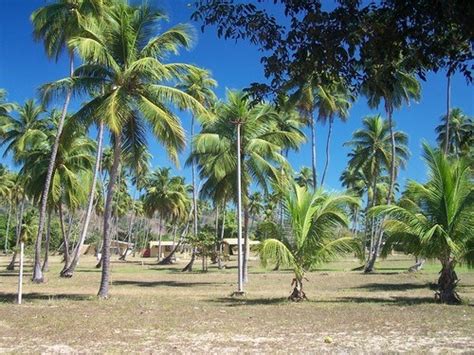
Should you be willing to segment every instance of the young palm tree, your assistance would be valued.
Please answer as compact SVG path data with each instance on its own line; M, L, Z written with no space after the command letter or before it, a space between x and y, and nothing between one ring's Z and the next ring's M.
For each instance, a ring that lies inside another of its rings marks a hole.
M375 206L376 202L381 196L377 194L378 190L378 185L381 181L381 177L384 171L391 173L392 157L392 135L395 142L395 151L396 155L395 164L395 177L399 168L403 168L409 156L409 152L407 146L408 138L406 134L400 131L393 131L390 126L390 123L379 116L369 116L364 119L363 124L363 128L354 132L352 140L344 145L353 146L353 151L350 156L349 166L354 169L361 169L364 175L368 180L367 191L372 191L373 197L367 200L371 207ZM382 241L383 234L381 232L375 237L375 221L371 221L372 227L370 230L371 240L376 242L371 243L370 252L365 269L366 272L372 272ZM393 186L391 189L389 181L389 188L386 194L393 194ZM390 199L385 195L387 201Z
M454 154L458 156L464 152L468 152L470 147L474 146L474 120L463 113L461 109L455 108L450 112L449 117L446 115L441 118L442 123L436 127L437 138L437 142L444 150L446 154ZM449 118L449 130L446 129L447 125L446 122Z
M403 60L396 63L390 63L386 65L373 65L367 68L367 74L362 86L361 92L367 97L369 107L373 108L377 108L383 98L390 132L391 144L391 151L389 192L387 196L387 204L390 204L393 199L393 191L396 180L397 156L396 140L395 136L393 120L393 110L399 108L405 103L409 104L411 100L419 101L420 97L421 86L413 74L405 71L403 67Z
M341 236L349 224L347 208L353 205L358 205L358 199L345 195L334 195L325 193L321 190L310 192L294 183L285 196L285 204L286 220L291 233L281 233L278 239L272 238L266 239L260 244L259 251L261 261L264 267L269 263L273 263L282 267L292 267L295 276L292 282L293 291L289 298L293 301L300 301L307 298L303 290L303 283L305 272L310 270L320 263L326 262L341 254L353 250L353 238Z
M220 105L217 111L217 118L211 122L205 123L201 132L194 140L194 151L189 160L196 159L199 166L201 176L205 181L202 190L226 191L226 196L234 196L234 200L238 206L238 200L242 201L244 219L243 224L238 211L238 221L243 228L243 236L245 240L245 249L248 250L248 224L249 220L248 203L249 188L252 180L266 190L269 178L275 180L280 179L280 172L279 167L287 165L286 160L281 154L289 140L294 146L302 142L304 138L300 132L280 130L278 113L268 104L251 105L251 101L244 93L228 91L227 102ZM243 271L245 264L242 262ZM241 184L237 183L241 178Z
M36 40L43 42L46 53L49 58L53 58L57 61L63 51L67 50L69 57L69 74L72 79L74 72L74 44L70 42L70 39L79 34L87 23L91 21L98 20L102 15L106 5L110 5L111 1L103 0L58 0L53 3L47 5L37 10L31 15L31 19L33 26L33 35ZM72 93L71 90L67 90L64 103L58 124L56 138L52 147L48 170L44 185L42 196L39 216L38 231L35 243L35 252L33 276L33 281L37 283L43 282L43 276L41 270L40 261L41 243L47 209L47 204L52 177L59 145L59 140L61 136L68 108Z
M407 186L406 192L399 206L377 206L370 211L374 214L389 217L384 223L384 228L390 235L388 247L394 242L405 247L406 251L429 258L435 258L439 260L442 266L438 283L439 290L435 296L443 303L459 303L460 299L455 290L458 280L454 267L459 263L465 262L470 266L474 265L474 191L472 172L465 160L448 158L438 150L434 150L424 143L424 157L429 170L429 180L425 185L411 180Z
M182 91L167 84L180 80L188 73L198 69L194 66L178 63L165 64L160 60L170 53L177 53L180 47L188 48L191 44L190 27L186 25L178 25L154 37L150 35L156 31L157 23L165 18L163 14L153 10L147 6L134 7L123 4L117 4L109 10L109 19L106 24L91 23L86 26L86 31L71 40L70 45L76 48L78 53L87 62L75 70L73 79L65 79L44 87L45 94L55 91L63 94L71 89L77 92L82 92L86 89L98 92L105 87L103 92L85 105L73 117L91 122L95 117L104 117L106 127L111 131L113 148L113 163L110 173L104 215L104 231L102 276L99 297L104 298L108 297L110 266L110 233L111 205L122 152L140 151L146 144L145 130L148 124L154 135L165 147L171 159L176 161L178 152L184 147L184 133L178 118L170 109L170 104L182 109L189 109L199 115L207 113L200 102Z
M217 87L217 82L211 78L209 70L200 70L190 73L184 78L183 82L179 83L177 87L191 96L201 103L205 107L209 108L218 100L212 89ZM192 182L193 192L193 235L196 240L198 233L198 218L197 195L198 194L196 180L196 168L195 163L193 160L191 163ZM191 141L195 135L195 118L193 114L191 124ZM192 270L192 264L188 266L188 270ZM194 257L192 257L190 262L194 262ZM191 144L191 151L193 150L192 143Z
M350 107L355 98L348 87L341 82L335 82L331 85L324 86L319 85L317 89L316 100L318 111L318 120L324 123L328 122L328 132L326 144L326 159L320 185L323 186L329 164L330 156L330 143L334 120L335 117L339 117L344 123L348 119Z

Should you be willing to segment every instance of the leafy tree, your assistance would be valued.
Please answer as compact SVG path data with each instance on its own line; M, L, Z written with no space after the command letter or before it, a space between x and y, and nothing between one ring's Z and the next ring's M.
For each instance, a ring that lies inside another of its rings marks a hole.
M313 193L295 183L285 196L285 206L286 218L289 228L289 233L281 234L278 239L270 238L266 239L261 243L259 251L262 264L265 266L269 263L277 264L283 267L290 267L293 271L295 277L292 282L293 291L289 298L293 301L300 301L307 298L302 288L305 273L321 263L329 261L337 256L353 249L351 237L342 236L344 228L348 227L349 219L345 208L359 203L357 199L347 195L340 195L328 194L319 189Z
M314 182L313 177L311 174L311 169L308 167L303 166L295 177L295 181L297 182L299 186L304 187L308 189L313 189L314 187Z
M450 113L449 117L450 123L448 132L446 129L446 122L448 119L447 114L441 118L442 123L436 127L437 139L438 146L447 147L447 153L454 154L457 156L469 154L469 150L474 144L474 123L473 119L464 114L460 108L454 108Z
M460 299L455 290L458 280L455 270L456 264L464 262L471 266L474 264L474 221L472 217L474 213L474 186L472 180L472 172L464 159L455 159L444 156L439 150L434 150L424 143L424 158L429 170L429 180L425 185L411 180L407 186L404 196L399 205L390 206L388 205L375 207L370 211L374 214L388 217L383 226L390 236L386 249L395 242L404 247L406 251L430 258L435 258L439 260L442 266L438 283L439 290L435 296L443 303L459 303Z

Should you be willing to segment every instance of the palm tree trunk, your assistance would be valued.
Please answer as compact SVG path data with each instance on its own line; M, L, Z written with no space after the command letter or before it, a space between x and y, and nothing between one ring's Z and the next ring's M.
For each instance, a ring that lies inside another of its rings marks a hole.
M51 226L51 211L48 211L47 223L47 227L45 243L45 252L44 259L42 267L42 271L45 272L49 271L49 250L50 246Z
M222 243L224 238L225 228L226 208L226 199L224 198L223 206L222 219L221 230L219 246L219 250L218 267L220 270L222 267L223 246Z
M35 242L34 264L32 281L35 283L42 283L44 280L41 268L41 246L46 214L47 204L51 182L53 176L60 139L62 132L68 108L72 93L70 89L67 93L60 118L58 122L57 132L52 149L50 160L48 167L46 178L41 199L41 206L39 214L38 230ZM72 52L70 54L70 77L73 77L74 65L74 56Z
M248 282L248 267L250 250L249 243L249 231L248 226L249 228L249 215L248 206L246 202L244 209L244 249L243 270L243 282L246 283Z
M162 216L160 213L159 224L159 228L158 239L159 237L158 244L158 254L157 261L159 262L161 258L162 248L161 244L162 242Z
M67 234L65 228L64 223L64 219L62 206L62 202L60 201L59 200L58 209L60 222L61 230L63 237L63 253L65 265L69 264L69 242Z
M15 248L17 249L18 248L20 244L20 240L21 226L23 218L25 203L25 195L23 195L22 200L20 204L20 207L17 218L17 224L15 230L16 235L16 239ZM9 264L6 269L10 271L14 270L17 255L17 251L15 249L15 251Z
M88 204L84 223L80 238L74 250L71 262L61 271L60 276L63 277L72 277L75 269L77 267L80 257L81 250L86 238L90 221L92 214L94 203L95 192L97 181L99 175L101 162L102 152L103 139L104 127L104 123L101 121L99 125L98 138L97 137L98 142L96 155L96 159L94 169L94 173L92 183L89 192Z
M447 108L446 119L445 132L444 153L446 156L449 152L449 148L450 144L449 145L450 138L449 140L450 134L450 116L451 96L451 75L448 71L447 78Z
M103 299L108 298L110 271L110 255L111 233L112 201L118 173L120 166L121 144L121 138L120 133L114 133L114 155L112 168L110 174L107 195L104 210L103 246L102 251L102 266L101 281L98 296Z
M329 121L328 133L327 137L326 148L326 160L325 164L321 181L321 186L325 185L324 184L325 179L329 163L330 157L330 145L331 137L333 126L333 118L330 118Z
M193 209L193 233L194 239L196 239L198 234L198 214L197 201L196 180L195 163L193 159L192 164L192 187ZM194 137L194 115L192 115L191 126L191 141L192 143L192 141ZM193 148L191 143L191 150Z
M244 291L243 286L243 276L242 243L242 197L241 166L241 123L237 121L237 211L238 239L237 243L238 247L238 286L237 293L241 295Z
M9 233L11 217L12 208L12 204L13 203L9 202L8 206L8 213L6 229L5 234L5 239L4 248L5 254L7 253L8 249L8 245Z
M312 165L313 181L313 185L315 191L317 187L317 159L316 138L316 128L315 123L312 112L310 118L311 132L311 136L312 156Z
M438 300L443 303L452 304L457 304L461 303L461 299L455 290L458 282L458 278L454 269L455 267L455 261L449 257L441 259L442 267L438 281L438 292L436 292L435 297Z

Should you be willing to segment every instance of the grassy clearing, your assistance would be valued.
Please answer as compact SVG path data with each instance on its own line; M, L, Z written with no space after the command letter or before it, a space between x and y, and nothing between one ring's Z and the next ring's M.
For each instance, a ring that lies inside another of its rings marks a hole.
M310 301L296 304L287 302L292 276L288 271L264 272L255 261L252 265L246 298L234 299L229 296L236 288L235 268L220 271L211 267L210 272L179 273L184 262L169 267L156 265L149 259L134 259L126 263L114 261L110 300L100 301L95 298L101 273L94 268L95 258L85 258L73 279L60 279L57 275L61 265L58 257L54 257L45 284L35 285L28 282L25 286L25 305L15 306L16 274L4 271L8 259L0 256L0 351L17 352L70 352L74 351L97 352L255 352L345 352L349 351L376 352L398 351L421 352L431 351L474 352L472 333L474 326L474 273L460 267L461 285L458 290L467 303L460 306L447 306L434 303L430 284L436 280L438 268L436 264L428 264L424 271L416 274L405 273L406 268L414 262L406 257L394 257L378 264L378 274L368 275L347 271L359 265L352 259L329 264L309 274L305 289Z

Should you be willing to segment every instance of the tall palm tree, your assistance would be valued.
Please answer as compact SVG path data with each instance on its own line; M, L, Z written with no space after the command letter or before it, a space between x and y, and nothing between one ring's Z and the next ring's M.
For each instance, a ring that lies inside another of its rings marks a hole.
M253 225L255 222L261 215L263 211L264 207L263 202L263 198L261 193L257 191L251 194L248 199L248 206L249 214L251 215L252 225L250 226L250 230L252 230Z
M465 262L470 266L474 265L474 205L474 187L472 179L472 172L467 163L464 159L455 159L447 157L438 150L434 150L424 143L424 158L429 170L429 180L425 185L411 180L407 186L405 194L399 205L389 206L378 206L372 209L373 214L389 217L383 224L390 236L387 248L396 243L405 247L405 251L431 258L439 259L442 267L438 283L438 291L436 296L442 303L457 303L461 301L455 290L458 280L455 270L456 265L461 262Z
M409 104L411 100L419 101L420 97L421 87L415 76L411 73L406 72L404 69L403 59L393 63L389 63L381 65L377 64L369 65L366 69L366 76L361 89L362 93L367 97L369 107L373 108L377 108L383 99L389 127L391 140L391 151L389 192L387 196L387 204L390 204L393 198L393 192L396 179L396 162L397 156L396 141L393 120L393 114L394 110L400 108L404 103Z
M177 88L185 92L197 100L205 107L209 108L218 100L213 90L213 88L217 87L217 82L211 78L209 70L199 70L187 74L183 81L177 85ZM192 161L191 166L193 197L193 234L195 239L197 238L198 230L198 215L197 198L196 169L195 162ZM191 142L194 137L195 135L195 118L192 114L191 127ZM188 266L188 270L192 270L192 264ZM194 257L191 258L191 264L194 260ZM191 144L191 151L193 149Z
M292 282L293 291L289 298L293 301L300 301L307 298L303 290L303 282L305 273L321 263L326 262L341 254L352 250L353 238L344 236L343 230L348 227L349 223L347 212L347 207L359 204L358 199L345 195L333 195L325 193L321 190L311 192L304 188L294 184L285 195L285 203L286 219L291 232L281 234L278 239L274 238L265 239L260 245L259 250L261 261L264 267L270 262L278 265L292 268L295 276Z
M384 120L379 116L370 116L363 119L363 128L354 132L352 140L345 144L354 148L350 155L349 166L354 169L362 169L362 173L369 179L367 191L372 191L372 198L367 200L368 206L373 207L381 196L377 196L378 188L383 172L388 172L391 174L393 139L395 142L395 169L403 168L409 155L407 144L408 138L405 133L398 131L393 131L388 120ZM375 236L375 221L371 221L372 228L370 228L371 240L370 254L365 267L365 272L372 272L382 241L382 232ZM386 194L393 194L393 187L389 188ZM391 201L392 197L385 195L386 201Z
M151 218L157 212L159 216L159 232L158 261L161 261L161 246L162 234L166 221L173 219L181 219L188 214L190 203L187 187L182 177L176 176L171 176L171 168L159 168L149 176L143 201L143 208L146 214Z
M110 233L111 205L120 164L122 151L131 152L146 145L145 128L149 125L155 137L163 144L172 160L177 162L177 155L184 145L184 133L178 118L170 109L170 104L182 109L189 109L196 114L205 114L206 110L198 101L186 93L168 84L174 81L180 81L184 75L198 69L192 65L177 63L163 63L162 59L171 53L177 53L180 47L188 48L191 44L190 26L181 24L151 38L159 21L164 19L165 15L146 6L135 7L120 3L110 8L108 23L88 23L85 32L70 41L70 45L77 49L78 54L87 62L75 70L73 79L68 78L44 87L45 96L54 91L64 94L71 90L81 93L85 88L98 92L105 87L103 92L83 106L73 117L79 120L90 121L97 117L104 117L106 126L111 131L113 150L113 163L110 173L104 215L104 230L102 274L99 297L104 298L108 297L110 269Z
M455 108L450 111L449 117L446 115L441 118L442 123L436 127L437 138L437 143L442 147L446 154L454 154L458 156L464 152L468 152L470 147L474 146L474 120L463 113L460 108ZM446 129L447 125L446 123L449 118L449 130Z
M55 2L40 8L32 13L31 18L33 26L33 35L36 40L43 42L46 53L49 58L53 58L57 61L63 51L67 50L69 57L69 73L71 80L74 74L74 50L75 46L70 40L81 32L85 25L90 21L99 20L103 13L106 5L110 5L111 1L105 0L56 0ZM39 217L38 231L35 243L35 251L33 275L33 281L37 283L43 282L43 276L41 270L40 261L41 243L45 221L47 207L47 203L56 157L58 151L59 143L72 93L68 88L65 98L60 118L58 124L56 137L51 150L51 155L42 195Z
M350 89L341 81L332 83L331 85L317 85L316 103L318 108L318 120L324 123L328 122L328 132L326 144L326 159L320 185L323 186L329 164L330 156L330 145L332 130L335 117L339 117L344 123L348 118L351 105L355 98Z
M242 224L242 215L238 213L238 226L242 227L245 247L248 256L248 224L249 220L248 203L249 188L252 180L266 190L269 178L275 180L280 178L279 166L287 166L286 160L281 153L289 142L296 146L305 139L300 132L280 130L280 126L278 114L270 105L262 103L252 106L250 98L242 92L228 91L227 96L227 101L218 107L215 120L204 124L201 133L197 135L194 141L194 151L189 160L196 159L199 166L201 176L204 180L203 190L221 191L227 190L226 196L233 196L237 206L241 200L244 219ZM239 272L239 279L244 277L245 264L243 260Z
M4 166L0 163L0 197L7 205L7 220L5 232L4 248L5 254L8 250L8 244L10 232L10 224L12 211L14 203L13 202L13 188L15 184L16 176L11 172Z

